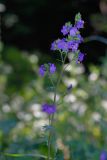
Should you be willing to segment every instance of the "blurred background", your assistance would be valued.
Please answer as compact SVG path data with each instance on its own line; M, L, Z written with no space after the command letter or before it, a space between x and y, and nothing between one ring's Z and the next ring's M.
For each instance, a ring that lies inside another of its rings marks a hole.
M63 103L59 106L56 118L57 123L55 126L57 130L57 145L60 150L59 155L59 160L104 160L100 158L103 154L107 159L107 80L107 0L56 0L52 1L46 0L0 0L0 160L43 160L43 157L39 157L36 155L47 155L46 139L47 133L43 128L48 123L46 115L41 112L41 104L47 101L52 101L53 95L53 91L51 87L50 81L47 80L47 77L43 79L38 76L38 67L45 62L53 62L57 65L57 69L60 69L60 63L58 60L58 55L50 51L50 44L61 35L60 31L62 26L68 21L74 22L74 18L76 13L80 12L85 23L85 27L82 31L82 35L85 39L84 43L80 46L82 52L86 53L85 61L81 64L78 65L74 64L72 66L68 67L62 80L57 97L60 99L61 95L71 83L73 86L72 91L63 99ZM34 155L36 157L30 156L18 156L25 153ZM5 155L2 153L15 153L15 156ZM69 63L70 57L69 56L66 63Z

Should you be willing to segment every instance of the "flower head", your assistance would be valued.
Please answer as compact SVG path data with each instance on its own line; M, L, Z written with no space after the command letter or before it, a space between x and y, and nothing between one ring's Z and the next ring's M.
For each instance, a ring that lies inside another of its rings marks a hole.
M107 152L103 151L102 151L100 155L100 160L107 160Z
M79 46L81 42L82 44L83 40L83 39L80 33L79 29L83 28L84 26L84 21L83 21L80 13L78 13L77 15L76 13L75 20L75 24L73 25L72 26L71 22L65 23L66 24L62 27L61 31L65 37L61 39L55 40L51 45L51 50L55 50L53 51L57 50L61 52L66 53L66 54L70 52L72 55L73 53L75 57L76 58L77 58L76 60L77 64L78 62L82 62L84 59L84 54L79 51ZM77 54L76 54L74 53L77 53ZM77 55L78 54L78 58Z
M51 50L54 50L52 51L57 50L57 48L56 41L54 41L51 45Z
M84 21L80 19L81 20L77 21L75 27L79 29L84 28Z
M62 32L64 36L68 34L69 33L72 26L70 22L66 23L62 28L61 31Z
M54 64L50 63L50 66L49 70L50 68L50 73L53 74L56 70L56 66Z
M66 52L68 51L68 48L66 40L63 38L64 39L59 39L53 42L51 46L51 50L60 50Z
M68 41L68 49L72 51L73 52L77 51L79 46L79 42L78 44L74 39L74 41L72 40L70 41Z
M45 73L46 70L44 65L41 65L39 69L39 73L41 77L42 76L43 77Z
M50 114L54 114L56 111L56 106L52 104L51 105L49 104L43 104L42 107L42 111L50 115Z
M68 33L68 27L67 26L63 26L63 29L62 27L61 32L64 34L62 35L67 35Z
M78 57L77 62L81 62L80 63L84 60L84 56L86 56L84 54L80 52L78 55Z
M54 74L56 70L56 66L52 63L47 63L49 64L44 64L40 66L39 71L39 75L43 77L45 74L45 72L47 72L51 74Z
M74 36L72 37L76 36L76 35L78 31L76 27L72 27L70 31L70 36Z
M78 50L79 44L78 43L74 43L73 45L72 43L71 49L72 47L72 52L76 52Z
M58 41L57 44L58 49L59 49L66 52L67 51L68 51L67 41L66 43L65 39L62 39Z

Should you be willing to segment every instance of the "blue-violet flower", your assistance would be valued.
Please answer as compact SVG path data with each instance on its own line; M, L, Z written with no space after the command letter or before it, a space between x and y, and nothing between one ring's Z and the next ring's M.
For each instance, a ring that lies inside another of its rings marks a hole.
M79 29L84 28L84 21L80 19L81 20L77 21L75 27L77 27Z
M107 160L107 153L105 151L102 151L101 155L100 153L100 160Z
M72 24L71 26L70 22L66 23L62 28L61 31L62 32L64 36L68 34L69 33L71 28L72 28Z
M54 64L50 63L50 66L49 70L50 68L50 73L53 74L56 70L56 66Z
M42 76L43 77L46 71L46 70L44 65L41 65L39 69L39 73L41 77Z
M84 60L84 56L86 56L84 54L80 52L78 55L78 57L77 62L81 62L80 63Z
M50 114L54 114L56 111L56 106L52 104L51 105L49 104L43 104L42 107L42 111L50 115Z
M76 27L72 27L70 31L70 36L73 36L71 37L77 36L75 35L79 32L78 31Z
M81 15L79 12L77 15L76 13L75 20L75 24L73 25L72 26L71 22L65 23L66 24L62 27L61 32L62 32L64 36L66 35L67 36L63 38L61 39L55 40L51 45L51 50L58 50L58 51L66 53L66 54L70 52L75 55L76 58L77 56L76 63L81 62L84 60L84 54L79 51L79 44L83 42L83 39L80 33L79 29L83 28L84 26L84 22L81 17Z
M39 71L39 75L43 77L44 76L46 71L47 71L51 74L54 74L56 70L56 66L52 63L50 63L46 64L44 66L44 64L40 66ZM47 66L47 67L46 68L46 66Z

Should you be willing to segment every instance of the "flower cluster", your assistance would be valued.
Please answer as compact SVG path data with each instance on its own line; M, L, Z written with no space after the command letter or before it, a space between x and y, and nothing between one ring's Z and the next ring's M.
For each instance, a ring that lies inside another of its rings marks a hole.
M54 114L56 111L56 106L52 104L43 104L42 107L42 111L50 115L50 114Z
M72 52L74 55L76 62L76 63L81 62L84 60L84 54L80 52L79 48L78 50L80 43L84 42L83 41L83 39L81 35L79 30L84 27L84 22L81 18L81 14L79 12L75 17L75 23L73 26L70 21L64 25L61 30L62 35L63 33L64 38L60 39L58 39L51 44L51 50L57 50L61 52L66 54L70 52ZM54 74L56 70L56 66L52 63L47 63L49 64L44 64L40 66L39 71L39 75L43 77L47 72L48 75L53 74ZM46 103L42 105L42 111L50 115L54 114L56 111L56 106L54 101L54 104L48 104ZM67 89L67 93L71 91L72 89L72 83ZM63 57L61 54L62 58L63 60Z
M79 30L84 27L84 22L81 18L81 14L79 12L75 17L75 24L73 25L72 26L71 22L65 23L66 24L62 27L61 32L64 35L62 36L67 36L61 39L55 40L51 45L51 50L55 51L56 50L61 50L59 51L67 53L69 52L78 53L77 60L78 61L82 62L84 58L84 54L82 52L81 54L79 50L78 47L79 49L79 44L83 42L83 39L81 35L80 36L80 32Z
M56 66L54 64L50 63L46 64L44 64L40 66L39 71L39 75L43 77L45 74L47 72L51 74L53 74L56 70Z

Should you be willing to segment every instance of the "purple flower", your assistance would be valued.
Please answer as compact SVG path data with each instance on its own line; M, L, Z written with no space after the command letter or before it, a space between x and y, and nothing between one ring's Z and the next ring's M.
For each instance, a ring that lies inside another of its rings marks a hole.
M62 50L60 51L68 52L68 46L66 40L67 39L62 38L64 39L59 39L55 41L51 44L51 50Z
M56 70L56 66L55 65L50 63L50 67L49 70L50 68L50 73L53 74Z
M72 52L74 52L78 50L79 44L78 43L74 43L71 47L72 48Z
M72 27L70 31L70 36L74 36L72 37L76 36L76 35L78 31L76 27Z
M58 41L57 44L57 48L65 52L69 51L68 50L68 46L66 41L64 40L66 39L62 39Z
M78 33L75 41L78 43L84 42L83 41L83 37L79 34Z
M77 61L76 59L76 63L81 62L82 62L84 58L84 54L82 53L80 53L78 55L79 49L78 51L78 49L81 42L82 44L83 40L83 39L81 35L80 36L80 32L79 29L84 27L84 22L81 18L81 14L79 12L77 15L76 13L75 20L75 25L72 25L71 22L66 23L62 28L61 31L62 32L64 36L66 35L66 37L62 38L63 39L59 39L55 41L51 44L51 50L55 50L54 51L56 50L60 52L64 52L66 53L73 52L70 54L75 53L73 54L77 53L76 56L78 53Z
M105 151L102 151L101 155L100 153L100 160L107 160L107 153Z
M84 28L84 21L80 19L81 20L77 21L75 27L77 27L79 29Z
M50 72L50 74L51 74L55 73L56 69L56 66L54 64L50 63L42 65L41 65L39 69L39 75L43 77L44 76L46 71Z
M51 50L57 50L56 41L54 41L51 45Z
M41 65L39 69L39 73L41 77L42 76L43 77L45 73L46 70L44 65Z
M77 63L80 62L82 62L84 59L85 54L84 56L84 54L80 52L78 55Z
M61 32L64 34L62 35L67 35L69 31L68 32L68 27L67 26L63 26L63 29L62 27Z
M72 49L72 45L74 45L75 41L73 40L71 40L67 42L69 50L70 49Z
M71 24L67 23L62 27L61 32L62 32L64 36L68 34L69 33L72 26Z
M72 40L68 42L68 47L71 51L72 49L72 52L74 52L78 50L79 44L77 43L73 40Z
M52 104L51 105L49 104L43 104L42 107L42 111L45 112L50 115L50 114L54 114L56 111L56 106Z

